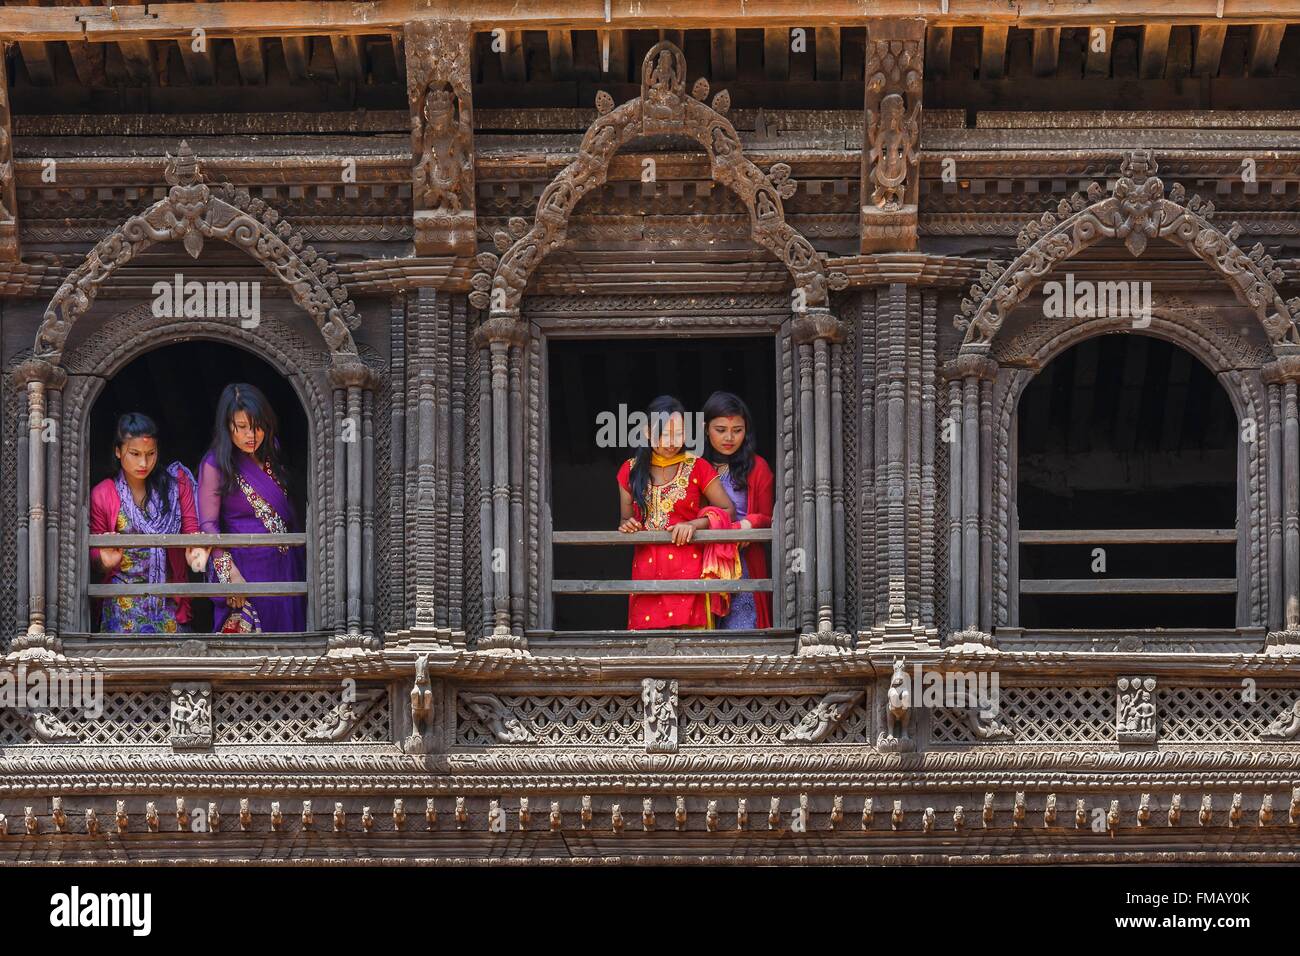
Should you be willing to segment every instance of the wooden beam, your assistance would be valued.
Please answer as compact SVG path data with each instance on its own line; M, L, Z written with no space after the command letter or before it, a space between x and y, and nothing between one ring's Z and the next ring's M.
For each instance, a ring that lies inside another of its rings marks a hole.
M1111 70L1111 61L1114 36L1114 28L1110 26L1093 26L1088 28L1087 45L1087 57L1085 69L1085 75L1091 77L1109 77Z
M980 79L999 79L1004 76L1007 44L1009 28L1005 26L985 25L982 30Z
M552 79L557 80L570 80L574 74L574 60L571 30L548 30L547 35Z
M152 57L148 41L141 39L124 39L117 42L129 77L135 82L147 85L152 82L153 76ZM119 8L119 16L130 19L131 8L143 7L145 0L125 0L126 9ZM184 30L184 34L188 37L193 27ZM89 32L85 38L89 39Z
M838 27L818 27L815 31L816 65L816 80L821 81L839 81L841 77L840 52L840 31Z
M147 11L127 14L122 4L93 6L93 13L71 3L45 8L0 6L0 38L31 40L87 39L111 43L127 37L177 40L195 26L205 26L213 36L323 35L333 33L385 33L422 19L463 23L478 29L635 29L658 28L667 23L683 29L780 27L791 22L790 0L652 0L614 5L612 22L606 19L605 0L474 0L374 0L364 3L342 0L305 3L288 0L233 0L202 9L202 5L182 2L151 3ZM861 23L865 13L873 19L922 18L948 26L1010 25L1071 26L1086 22L1113 22L1116 26L1216 21L1221 0L1170 0L1144 5L1128 0L1023 0L1013 3L968 4L967 9L944 12L945 0L874 0L867 11L861 0L818 0L799 9L799 22L812 27ZM1300 0L1228 0L1223 24L1278 23L1300 20Z
M770 81L784 81L789 79L790 44L790 28L786 27L764 28L764 77Z
M619 30L598 31L598 49L597 54L602 66L602 77L617 82L624 80L628 76L629 38L627 31ZM608 64L604 62L604 51L608 48ZM608 70L603 69L607 64Z
M287 71L291 81L296 83L305 82L308 78L309 51L308 46L311 41L306 37L287 36L281 38L282 47Z
M54 72L46 42L38 41L32 42L22 42L18 44L29 77L34 85L43 86L52 86L55 82Z
M1171 28L1168 24L1150 24L1143 29L1139 74L1142 79L1161 79L1164 75L1167 62Z
M927 48L925 60L926 72L938 75L947 75L951 58L952 34L952 27L946 27L928 26L927 31Z
M710 31L711 47L711 74L714 80L729 81L736 79L736 31L732 29L715 29Z
M553 580L552 591L559 594L601 595L643 593L652 594L746 592L768 592L773 590L773 581L769 578L756 579L722 579L624 580L574 579ZM135 593L141 593L139 588L148 588L150 593L164 593L159 590L167 585L98 585L91 588L136 587ZM98 592L92 590L92 596L97 596Z
M107 83L104 69L105 55L105 45L73 40L66 43L79 82L84 86L101 87Z
M1214 77L1218 75L1227 28L1225 24L1217 23L1199 25L1195 29L1196 35L1193 72L1195 76Z
M526 78L526 59L523 41L523 31L507 31L505 41L505 49L500 53L503 79L510 82L524 82Z
M341 82L351 82L360 85L364 82L364 71L359 36L351 34L332 34L329 38L334 57L337 79Z
M234 43L237 61L242 83L246 85L264 85L266 80L264 58L262 48L262 42L260 38L234 38Z
M209 38L205 38L202 50L194 50L195 40L188 37L177 41L189 81L195 85L209 85L215 82L215 62Z
M1038 77L1047 77L1056 75L1059 58L1060 36L1060 28L1034 29L1033 34L1032 61L1034 75Z
M1251 27L1248 45L1248 59L1250 74L1254 76L1272 76L1275 70L1282 40L1286 28L1285 24L1273 23L1269 24L1257 24Z
M625 532L613 531L552 531L552 543L559 545L577 545L596 546L660 543L672 543L669 531L651 531ZM769 542L773 540L771 529L704 530L693 535L692 540L704 543L713 542Z

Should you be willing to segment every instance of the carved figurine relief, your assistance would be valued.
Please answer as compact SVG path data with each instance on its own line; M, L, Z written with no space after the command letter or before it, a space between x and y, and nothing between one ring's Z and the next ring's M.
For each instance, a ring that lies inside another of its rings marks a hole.
M5 57L0 57L0 260L17 260L19 256L16 183L14 177L12 121L10 108L8 68Z
M642 698L645 745L647 753L676 753L678 746L678 680L646 678L642 682Z
M490 731L497 741L504 743L532 743L536 741L526 724L510 711L497 695L482 693L484 694L462 694L460 700L483 725Z
M360 692L350 696L346 690L340 703L331 708L324 718L312 726L305 734L305 739L312 742L338 741L347 739L355 728L377 702L385 695L385 691L376 689Z
M915 744L908 731L911 718L911 696L905 660L895 660L887 694L884 714L885 730L878 738L877 749L883 752L909 752L915 749Z
M1295 740L1300 734L1300 699L1297 699L1291 706L1283 711L1259 734L1262 740Z
M212 714L212 686L206 682L187 683L176 683L171 686L170 697L171 744L174 750L204 749L211 746L213 737Z
M903 20L874 24L869 28L864 106L865 116L861 198L861 252L908 251L917 248L917 218L925 22Z
M413 185L417 255L474 254L475 237L473 128L470 80L470 33L448 22L419 21L406 24L405 39L408 96L412 123Z
M865 692L849 690L829 692L793 727L786 732L781 739L783 743L816 743L826 739L863 697Z
M1117 683L1116 727L1117 737L1121 743L1154 743L1158 738L1157 713L1154 695L1157 680L1153 677L1120 677Z

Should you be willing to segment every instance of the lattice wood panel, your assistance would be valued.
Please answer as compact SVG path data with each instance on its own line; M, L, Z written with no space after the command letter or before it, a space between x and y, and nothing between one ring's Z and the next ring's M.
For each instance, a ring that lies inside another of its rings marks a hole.
M121 690L104 693L103 713L93 719L82 708L60 707L50 708L50 714L79 737L77 743L91 745L166 745L170 734L169 702L166 690L149 691ZM0 708L0 745L42 744L16 710L11 708Z
M597 745L626 746L639 745L644 741L640 698L628 695L496 695L506 709L526 727L535 743L545 746L574 746ZM488 728L466 705L462 697L457 697L456 743L465 746L490 746L501 744Z
M214 714L214 742L219 743L264 744L291 743L307 743L306 734L327 716L341 700L341 692L336 688L325 690L313 687L271 689L219 690L215 693ZM385 693L369 709L346 740L350 742L378 742L390 740L390 710L388 698Z
M1160 723L1160 740L1174 742L1260 741L1260 733L1278 715L1290 708L1300 693L1297 689L1255 688L1253 701L1246 700L1242 686L1215 687L1171 686L1157 686L1156 701Z
M796 695L684 695L680 704L679 744L695 746L780 745L782 736L822 700L823 694ZM869 713L859 702L827 738L825 743L864 743L869 741Z
M1013 730L1015 743L1110 743L1115 741L1115 691L1113 687L1001 687L999 718ZM970 730L966 712L959 709L934 709L931 716L931 739L936 743L982 743Z

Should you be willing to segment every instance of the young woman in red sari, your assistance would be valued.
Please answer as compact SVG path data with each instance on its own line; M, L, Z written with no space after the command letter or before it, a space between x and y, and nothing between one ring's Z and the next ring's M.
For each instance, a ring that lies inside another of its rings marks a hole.
M704 456L717 472L722 486L740 519L733 527L746 530L770 528L774 501L774 479L768 463L755 453L751 414L744 401L732 393L719 391L709 397L702 410L706 436ZM771 628L771 594L764 592L737 592L732 595L728 612L716 625L725 629ZM761 543L748 543L740 545L742 578L763 579L769 578L767 556Z
M621 516L620 532L629 533L644 530L669 530L672 543L637 545L634 554L632 576L633 580L700 580L703 575L704 549L691 541L696 530L710 527L710 519L700 512L709 505L731 516L735 514L713 468L707 461L685 451L685 409L677 399L663 395L652 401L647 409L649 440L621 467L617 478L620 490ZM705 593L633 593L629 600L629 629L703 628L711 626Z

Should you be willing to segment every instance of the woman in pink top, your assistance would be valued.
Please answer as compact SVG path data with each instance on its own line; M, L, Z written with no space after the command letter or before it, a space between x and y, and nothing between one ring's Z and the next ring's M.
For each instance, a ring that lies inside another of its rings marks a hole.
M116 477L103 480L92 489L90 504L90 533L155 534L198 533L199 526L195 505L195 481L190 471L177 461L163 469L158 468L158 427L150 417L139 413L127 413L118 420L113 448L121 466ZM207 560L206 548L91 548L92 565L101 573L104 584L148 584L179 583L187 580L187 563L202 566ZM138 594L103 600L100 615L100 630L107 633L142 634L189 632L191 615L189 600Z

